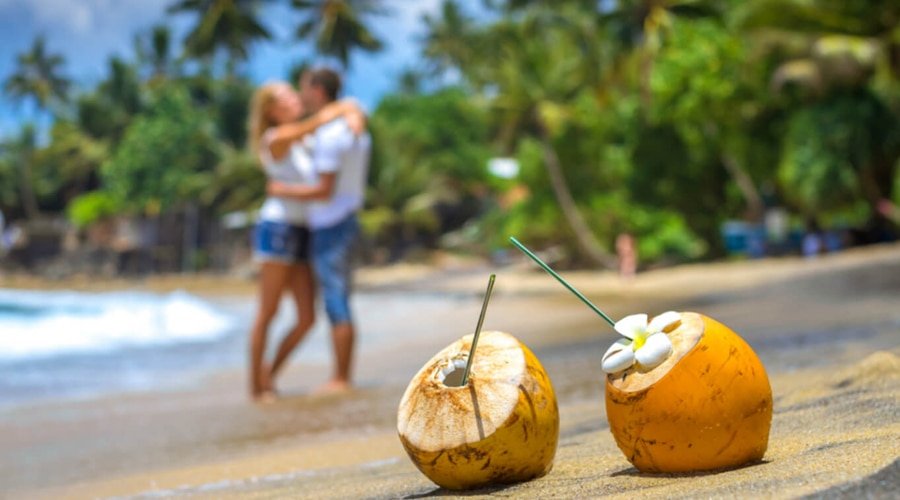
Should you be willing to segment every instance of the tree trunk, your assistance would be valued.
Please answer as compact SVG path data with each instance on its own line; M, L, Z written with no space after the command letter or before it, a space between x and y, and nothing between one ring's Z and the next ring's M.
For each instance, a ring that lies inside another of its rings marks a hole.
M892 184L887 176L883 178L879 179L876 174L877 168L873 166L869 165L863 167L859 170L858 177L863 197L871 208L871 214L867 225L875 227L882 225L882 221L895 225L900 226L900 220L898 216L900 213L891 201L892 199Z
M31 166L31 152L26 152L26 157L21 159L20 164L20 179L21 199L27 219L31 221L37 219L40 215L39 207L37 201L33 188Z
M725 168L731 176L747 204L747 218L752 221L757 222L761 220L764 214L764 203L753 181L750 177L738 164L730 155L723 153L720 158Z
M184 214L184 228L182 246L182 272L193 272L197 270L196 261L196 256L198 233L198 219L199 217L197 204L192 200L187 204Z
M603 248L591 231L578 209L565 181L558 155L552 145L546 131L541 130L541 140L544 157L544 163L556 198L567 222L575 234L577 243L583 252L596 263L606 268L615 269L617 265L617 259Z

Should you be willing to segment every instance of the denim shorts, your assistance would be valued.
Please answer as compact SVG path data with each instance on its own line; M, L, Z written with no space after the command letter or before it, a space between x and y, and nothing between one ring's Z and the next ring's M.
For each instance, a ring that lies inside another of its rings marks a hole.
M305 262L309 260L310 244L310 232L307 227L288 224L283 222L259 221L255 227L253 234L254 259L258 261L274 261L289 264Z
M352 288L351 264L353 247L356 242L359 231L356 215L353 214L334 226L312 230L312 264L321 287L326 312L332 325L351 322L351 315L349 299Z

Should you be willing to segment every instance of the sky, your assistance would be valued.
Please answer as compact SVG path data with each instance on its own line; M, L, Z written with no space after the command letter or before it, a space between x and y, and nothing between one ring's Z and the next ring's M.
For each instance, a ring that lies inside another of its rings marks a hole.
M45 34L49 52L63 55L67 61L63 71L75 82L77 88L89 89L104 76L109 57L115 54L128 60L133 58L133 39L136 33L148 31L153 25L164 22L173 27L176 37L182 36L195 18L189 14L167 15L164 9L175 0L0 0L0 81L4 81L15 68L16 55L29 49L36 34ZM382 96L393 90L399 74L405 69L419 64L422 30L421 16L439 11L441 0L383 0L391 14L371 18L370 27L385 43L385 50L373 55L355 53L351 62L351 72L345 75L346 93L357 97L371 110ZM286 6L290 2L282 1L279 5L267 6L262 12L262 21L273 35L273 40L253 45L244 68L253 81L260 83L270 79L285 78L293 65L306 59L317 63L310 43L298 41L292 36L301 15ZM6 136L18 130L18 124L30 111L3 98L0 102L0 136Z

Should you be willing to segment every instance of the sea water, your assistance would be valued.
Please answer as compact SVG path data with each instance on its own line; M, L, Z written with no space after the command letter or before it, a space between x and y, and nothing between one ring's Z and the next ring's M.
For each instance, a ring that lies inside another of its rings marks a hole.
M185 342L205 342L212 341L226 334L232 324L232 318L196 297L183 292L160 295L130 292L121 293L91 294L71 292L44 292L9 290L0 290L0 362L46 358L62 355L107 352L129 347L161 345Z
M203 298L186 292L158 293L131 291L96 293L65 291L32 291L0 289L0 408L50 399L91 397L116 392L176 389L202 381L202 377L226 370L241 371L246 369L248 335L257 307L254 296L215 299ZM477 310L478 297L399 293L361 293L354 296L353 307L357 322L357 354L361 356L418 339L459 320L461 307ZM320 304L315 325L292 358L290 363L314 364L330 371L332 356L328 322ZM293 301L286 295L270 328L268 350L272 351L283 336L297 322ZM454 338L467 332L454 330L451 337L428 340L438 349ZM241 386L234 389L242 394L245 388Z
M111 391L169 387L205 366L215 363L236 364L239 360L230 352L240 325L247 321L233 311L185 292L158 294L143 292L90 293L65 291L32 291L0 289L0 406L50 398L91 396Z

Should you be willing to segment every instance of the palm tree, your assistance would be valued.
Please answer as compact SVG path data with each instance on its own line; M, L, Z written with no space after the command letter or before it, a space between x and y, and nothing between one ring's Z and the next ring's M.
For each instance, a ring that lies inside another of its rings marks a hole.
M135 67L127 62L117 57L112 57L109 61L109 77L98 86L98 90L108 99L111 104L125 112L129 116L133 116L141 110L141 91L139 78Z
M489 62L491 84L497 94L493 104L501 118L501 141L511 143L522 137L532 136L540 142L544 163L553 193L581 251L594 262L606 267L614 267L617 261L599 242L582 215L568 186L563 166L554 144L554 135L560 124L570 113L569 104L583 89L584 64L575 49L579 35L553 13L533 12L533 16L526 17L521 23L499 23L490 37L491 46L496 48L495 59Z
M64 63L64 59L61 55L48 53L45 38L37 35L28 51L18 55L16 69L4 83L4 92L12 98L21 102L34 101L36 112L40 112L54 105L65 101L67 89L70 83L67 78L59 74L60 68ZM36 131L30 124L23 127L20 138L16 142L17 157L19 161L22 199L27 217L33 219L39 216L39 209L33 189L31 174L33 154L36 142Z
M186 52L191 56L201 58L211 58L222 49L227 55L226 71L230 76L234 71L236 62L245 60L248 55L248 48L251 43L260 40L267 40L271 38L269 31L260 23L257 13L259 5L271 2L271 0L178 0L167 8L169 13L195 13L199 20L188 35L185 41Z
M421 93L422 83L422 74L414 69L408 68L401 72L398 79L399 81L398 90L400 94L411 95L415 95Z
M386 12L376 0L292 0L292 6L306 14L296 30L296 36L303 41L314 35L317 52L321 54L336 57L346 69L349 65L350 53L356 49L368 52L376 52L382 49L383 44L369 29L365 24L365 17L373 15L380 15Z
M160 24L152 27L150 31L136 35L134 42L136 57L140 66L147 69L151 80L158 81L164 79L178 69L174 67L172 52L172 35L171 30L168 26Z
M579 249L594 262L609 267L615 266L615 258L604 249L584 219L568 186L562 162L554 145L554 136L570 112L568 104L584 87L597 81L595 73L600 62L595 42L595 26L590 16L584 16L585 8L579 1L550 6L536 1L489 3L489 7L515 12L485 29L477 27L463 12L454 0L444 0L439 16L427 16L423 19L427 29L424 53L438 72L454 69L460 71L468 83L488 97L499 125L498 140L502 149L513 150L520 139L531 137L539 142L551 188L565 220L573 232ZM488 47L492 49L476 51L472 47Z
M472 56L474 46L471 42L472 30L472 19L466 16L455 0L444 0L441 6L440 14L436 16L426 15L422 18L427 31L424 41L423 55L433 63L435 72L444 72L453 68L461 70L466 68Z
M32 170L37 142L37 133L33 124L27 122L20 130L18 136L4 145L5 150L19 167L19 183L21 195L20 199L26 216L30 220L34 220L40 216L39 208L33 187Z
M115 149L127 127L137 115L145 109L142 83L138 73L137 63L131 64L117 57L111 57L108 61L106 78L97 85L94 91L80 95L76 104L77 121L82 131L92 138L110 141L111 148Z
M2 210L4 209L21 206L20 200L21 194L19 187L20 181L20 176L18 170L18 162L12 146L12 141L7 140L5 141L0 141L0 219L2 219Z
M65 100L70 81L65 77L59 74L60 68L65 62L62 55L48 53L44 36L39 34L34 40L31 47L27 52L19 54L17 58L17 67L4 84L4 92L14 99L23 101L33 98L38 109L42 109Z
M708 0L619 0L613 9L602 12L599 18L600 24L608 29L614 34L620 58L616 67L610 68L613 75L619 72L621 64L632 56L638 58L641 94L644 105L649 107L650 97L649 82L654 60L674 19L682 17L688 18L707 17L719 18L717 4Z

